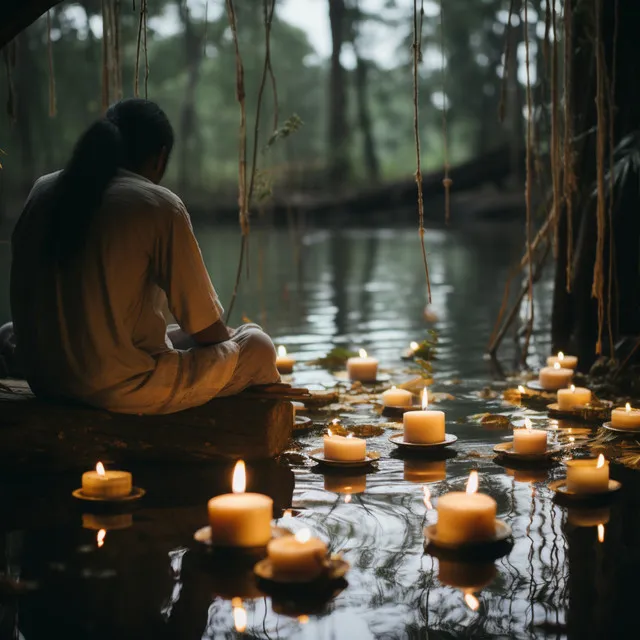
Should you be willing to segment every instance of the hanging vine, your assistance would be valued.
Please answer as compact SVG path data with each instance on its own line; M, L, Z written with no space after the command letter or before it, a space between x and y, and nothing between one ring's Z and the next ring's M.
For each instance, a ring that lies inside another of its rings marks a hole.
M148 79L149 71L147 41L147 0L140 0L139 18L136 48L136 57L134 75L134 96L139 98L139 87L140 65L141 49L144 49L145 67L145 98L148 97ZM135 0L134 1L134 11L135 9Z
M441 69L442 77L442 93L443 97L442 112L443 155L444 171L443 183L445 194L445 220L448 225L450 216L450 192L452 181L449 175L450 166L449 161L447 120L448 99L447 94L447 85L446 81L447 73L447 60L445 54L444 14L444 0L440 1L440 25L441 47L442 65Z
M52 37L51 32L52 28L51 11L47 11L47 43L48 65L48 69L49 81L48 85L49 93L49 117L55 117L57 109L56 108L56 90L54 69L53 60L53 56Z
M508 32L512 27L512 19L514 12L514 8L515 0L510 0L507 25L507 36L505 39L505 44L503 56L503 73L502 77L500 99L498 111L499 122L504 123L506 112L506 101L509 73L509 65L512 53L511 48L511 39Z
M561 194L561 178L562 172L560 152L560 139L558 85L558 38L556 5L555 0L547 0L547 8L552 2L551 17L551 33L553 40L551 47L551 142L550 147L552 180L554 223L553 250L554 258L558 256L558 234L560 214Z
M567 226L566 289L569 294L572 286L573 254L573 196L575 189L574 156L573 149L572 80L571 72L572 66L571 58L573 47L572 27L573 13L573 0L565 0L564 11L564 128L563 155L563 199Z
M413 41L412 45L413 61L413 97L414 119L414 131L416 155L416 169L415 178L417 186L419 222L419 233L423 262L427 284L428 302L431 303L431 288L424 236L425 232L424 221L424 208L421 167L420 135L419 126L419 102L418 81L419 77L418 70L419 64L422 60L421 45L422 21L424 13L423 0L420 0L420 11L418 12L417 0L413 0Z

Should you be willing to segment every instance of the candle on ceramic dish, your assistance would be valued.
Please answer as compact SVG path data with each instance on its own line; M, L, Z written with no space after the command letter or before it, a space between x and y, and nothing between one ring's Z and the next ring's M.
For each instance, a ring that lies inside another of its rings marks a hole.
M273 500L268 496L256 493L245 493L246 485L245 463L241 460L236 463L234 470L232 484L233 493L216 496L208 501L208 513L211 530L211 542L216 546L239 547L260 547L266 545L271 538L271 522L273 515Z
M634 429L640 428L640 409L631 407L630 403L626 403L624 408L620 407L612 410L611 421L612 426L623 429L625 428Z
M366 351L360 348L359 357L352 357L347 360L347 370L349 378L353 381L370 382L374 382L377 378L378 360L368 356Z
M296 361L292 356L287 355L287 351L284 346L280 345L277 351L276 366L280 374L291 374L293 370Z
M329 428L324 438L324 456L329 460L348 462L356 462L364 460L366 455L366 443L364 439L354 437L351 433L346 436L334 435Z
M573 369L563 368L557 361L553 366L542 368L539 373L539 382L543 389L548 390L557 390L566 387L570 384L574 374Z
M82 474L82 491L84 495L91 497L105 499L110 499L123 497L129 495L132 490L132 478L131 473L125 471L113 470L106 470L101 462L98 462L94 471L89 471Z
M578 387L572 384L568 389L559 389L557 392L557 398L558 408L566 410L584 406L591 401L591 392L588 388Z
M578 357L571 355L566 355L561 351L555 356L551 356L547 358L547 367L553 367L557 362L562 368L571 369L576 369L578 362Z
M385 391L382 395L383 405L389 407L403 407L412 406L413 402L413 396L411 392L401 389L397 389L394 385L392 388Z
M570 460L566 462L567 470L566 487L570 492L579 493L603 493L608 491L609 483L609 463L601 453L597 459Z
M445 415L443 411L428 410L428 392L426 386L422 393L422 411L406 411L403 416L404 436L404 441L408 443L419 444L429 444L441 442L445 441Z
M525 428L517 428L513 430L513 451L520 454L541 454L546 452L547 446L547 433L545 430L535 429L532 428L530 419L527 417L525 420Z
M488 540L495 536L495 523L497 508L496 501L488 495L477 493L478 487L478 473L474 470L470 475L467 485L466 492L451 492L444 495L438 500L437 509L438 513L437 528L437 535L442 542L458 544Z
M311 579L316 578L326 567L327 545L319 539L312 537L309 529L302 529L294 535L281 537L271 540L267 546L267 553L275 574L290 574L307 577Z

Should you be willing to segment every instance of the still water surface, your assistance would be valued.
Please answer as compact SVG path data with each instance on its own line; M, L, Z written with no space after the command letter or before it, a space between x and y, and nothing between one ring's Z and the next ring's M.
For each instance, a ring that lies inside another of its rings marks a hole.
M454 396L438 405L447 413L448 430L460 438L451 457L428 462L400 457L388 441L389 429L368 439L368 447L382 454L377 468L366 474L324 474L303 456L290 455L278 462L249 466L249 488L272 495L276 514L293 507L295 528L308 527L352 563L346 586L329 601L294 602L287 596L270 597L256 587L249 567L226 558L207 559L192 540L193 531L206 523L206 501L213 495L230 491L231 466L134 468L135 484L146 487L148 495L130 519L116 519L108 533L101 549L96 545L96 530L105 524L71 502L70 493L79 483L79 475L6 477L0 483L0 531L5 575L33 584L21 597L0 597L0 637L23 638L300 638L304 639L543 638L636 638L637 577L640 573L640 509L635 475L615 468L612 474L626 482L622 498L610 507L589 514L555 505L547 483L562 475L561 469L509 470L493 462L492 447L510 434L459 421L470 415L486 412L528 415L545 425L544 415L477 395L491 381L492 371L482 357L501 300L506 273L522 250L520 233L507 227L479 225L461 230L428 233L435 325L425 321L426 288L415 230L398 229L360 230L308 230L300 247L286 230L253 235L251 274L236 305L237 313L261 323L302 362L321 356L334 344L366 348L387 367L401 372L400 354L410 341L423 339L429 326L437 328L440 341L434 388ZM423 503L423 484L427 482L434 501L446 491L462 489L472 468L480 471L480 489L498 500L498 515L513 528L514 546L506 556L477 566L441 561L425 553L423 528L437 518ZM223 302L228 301L236 265L237 231L197 229L205 258ZM548 344L542 328L548 320L551 286L549 280L538 287L537 334L532 345L532 364L545 355ZM8 318L7 247L0 245L0 322ZM336 384L325 371L300 367L295 381L306 384ZM318 447L326 414L315 414L319 427L296 438L296 448ZM245 634L235 632L231 598L240 597L248 615ZM351 424L371 424L381 420L368 405L344 417ZM475 613L464 602L464 589L472 590L481 605ZM597 542L598 523L606 523L604 543ZM347 486L356 492L345 502ZM505 344L507 360L515 356Z

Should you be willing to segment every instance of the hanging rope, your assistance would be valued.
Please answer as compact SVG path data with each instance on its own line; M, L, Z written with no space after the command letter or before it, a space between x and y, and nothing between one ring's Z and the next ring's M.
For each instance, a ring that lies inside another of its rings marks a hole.
M526 147L526 171L525 190L526 212L526 234L528 270L529 323L531 328L533 324L534 313L533 298L533 280L532 241L531 200L532 160L532 129L533 111L531 90L530 73L530 66L528 8L528 2L525 0L524 7L524 19L523 24L525 48L527 116Z
M108 44L109 22L109 14L107 0L101 0L102 20L102 108L103 114L108 109L110 102L110 84L109 61L109 48Z
M551 54L551 135L550 145L553 199L554 221L553 252L554 257L557 258L558 252L558 233L560 216L561 182L561 171L560 142L558 92L558 39L556 5L555 0L553 0L551 15L551 32L553 39ZM547 0L547 11L549 7L550 0Z
M55 117L57 109L56 108L56 90L54 69L53 60L53 55L51 31L52 30L51 11L47 11L47 51L48 55L49 95L49 117Z
M139 98L139 87L140 61L141 49L144 42L145 66L146 71L145 76L145 98L147 93L148 65L146 26L147 0L140 0L140 4L138 28L136 48L136 57L134 75L134 96Z
M112 16L113 36L112 41L113 47L114 81L114 95L116 100L121 100L123 96L122 79L121 48L120 27L121 4L121 0L112 0Z
M505 40L505 44L503 58L503 73L501 85L501 92L498 112L499 122L504 123L506 112L506 101L508 81L508 75L509 65L512 53L511 48L511 39L509 31L512 27L512 19L514 12L514 8L515 0L510 0L507 27L507 36Z
M423 0L420 0L420 11L418 16L417 0L413 0L413 41L412 45L413 59L413 96L414 118L414 131L416 154L416 169L415 178L417 186L419 222L419 233L423 262L427 284L428 302L431 303L431 288L424 236L425 235L424 218L424 208L421 167L420 135L419 128L418 66L422 58L421 49L422 18L424 13L423 4Z
M573 264L573 196L575 189L574 156L573 151L572 80L572 56L573 42L572 38L573 0L565 0L564 12L564 135L563 150L564 154L563 165L563 196L567 226L566 291L571 293Z
M600 355L602 351L602 334L604 319L604 251L606 231L606 212L604 174L606 139L607 133L605 95L605 78L606 70L602 38L601 14L602 10L602 0L595 0L596 56L596 98L597 120L596 156L597 174L597 207L596 211L597 223L597 239L592 291L592 296L597 299L598 319L598 335L596 345L596 354Z
M444 0L440 0L440 26L441 44L442 66L441 72L442 74L442 92L443 96L442 115L443 150L444 172L443 184L445 193L445 220L448 225L450 217L450 192L452 181L449 176L449 171L450 167L449 162L448 142L447 121L447 111L448 107L447 103L448 99L447 95L446 72L447 62L445 54L444 13Z

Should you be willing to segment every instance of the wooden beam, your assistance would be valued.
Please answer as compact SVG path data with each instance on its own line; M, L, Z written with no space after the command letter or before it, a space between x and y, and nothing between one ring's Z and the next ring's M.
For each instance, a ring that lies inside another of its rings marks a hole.
M60 3L62 0L3 0L0 4L0 49L2 48L52 7Z

